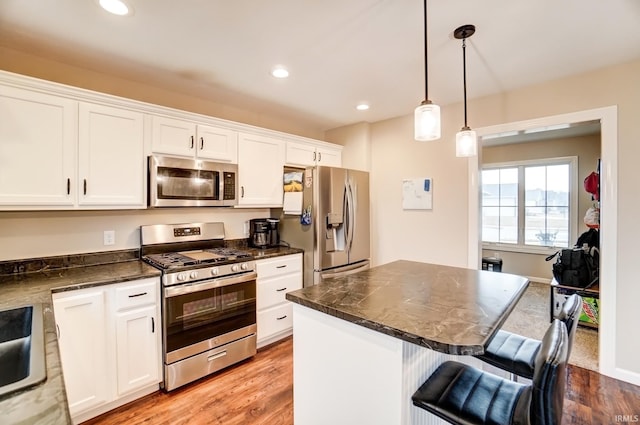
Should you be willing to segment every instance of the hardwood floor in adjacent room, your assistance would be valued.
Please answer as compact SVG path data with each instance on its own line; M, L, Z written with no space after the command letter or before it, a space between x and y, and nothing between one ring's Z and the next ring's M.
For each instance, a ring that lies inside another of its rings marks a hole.
M243 424L272 425L293 425L293 410L292 337L259 351L254 358L169 393L160 391L86 422L83 425L114 424L180 425L184 424L195 425L214 424L237 425ZM623 422L624 417L633 419L635 415L640 415L640 387L621 382L580 367L569 365L562 425L595 424L613 424Z

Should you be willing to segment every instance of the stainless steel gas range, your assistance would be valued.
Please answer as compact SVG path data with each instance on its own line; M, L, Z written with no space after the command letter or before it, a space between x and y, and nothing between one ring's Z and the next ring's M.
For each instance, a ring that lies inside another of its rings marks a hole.
M183 224L141 226L141 256L144 261L162 270L162 311L163 335L164 389L169 391L252 356L256 354L256 279L255 264L250 254L241 250L224 247L224 223L189 223Z

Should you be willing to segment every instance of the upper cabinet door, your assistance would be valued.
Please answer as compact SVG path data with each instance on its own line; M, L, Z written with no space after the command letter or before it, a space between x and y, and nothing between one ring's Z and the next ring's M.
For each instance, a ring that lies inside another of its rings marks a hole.
M27 207L47 206L62 207L73 206L75 201L75 177L77 126L77 102L66 98L0 85L0 206Z
M312 166L316 164L316 160L317 154L314 146L306 144L288 141L286 148L286 164L296 166Z
M283 168L285 161L285 142L280 140L257 135L253 135L241 133L239 137L238 160L238 178L240 189L240 198L238 204L242 206L264 206L275 207L282 206L283 198Z
M197 125L197 138L196 142L197 154L198 158L203 158L237 164L238 160L238 132L221 128L203 125Z
M286 164L293 166L309 166L320 165L336 167L341 167L342 163L341 158L342 151L340 147L333 148L329 146L321 145L316 145L309 143L299 143L288 141L286 148Z
M151 144L153 153L175 155L190 157L195 157L196 153L196 124L191 122L181 120L172 118L157 116L152 116L152 140Z
M337 149L322 146L317 148L316 154L317 161L317 165L336 167L342 167L342 152L341 148L335 148Z
M144 193L145 169L144 144L144 118L142 113L129 110L81 102L79 106L79 145L78 202L79 206L92 206L104 208L116 207L121 208L142 208L146 206Z

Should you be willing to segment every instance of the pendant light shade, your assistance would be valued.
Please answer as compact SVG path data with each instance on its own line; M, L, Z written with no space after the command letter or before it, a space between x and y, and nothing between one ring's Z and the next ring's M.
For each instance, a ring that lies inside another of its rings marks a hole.
M475 25L464 25L454 30L454 37L457 39L462 39L463 61L463 77L464 99L464 125L456 135L456 157L468 157L477 155L477 136L475 131L471 130L467 123L467 103L466 80L466 39L475 33Z
M439 139L441 137L440 122L440 107L430 102L424 102L415 109L415 141L430 141Z
M415 110L414 119L415 128L414 137L416 141L430 141L439 139L441 136L440 111L440 107L432 103L428 97L428 51L427 24L427 0L424 0L424 44L425 100Z
M456 157L469 157L477 155L477 136L475 131L467 127L461 129L456 135Z

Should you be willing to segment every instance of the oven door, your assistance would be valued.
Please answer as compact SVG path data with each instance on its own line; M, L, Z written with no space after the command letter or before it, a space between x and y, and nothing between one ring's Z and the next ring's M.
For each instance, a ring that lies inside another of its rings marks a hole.
M256 333L256 272L244 274L169 287L164 290L163 314L164 332L165 363L169 364L252 334Z

